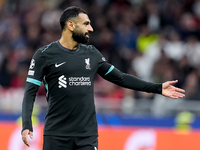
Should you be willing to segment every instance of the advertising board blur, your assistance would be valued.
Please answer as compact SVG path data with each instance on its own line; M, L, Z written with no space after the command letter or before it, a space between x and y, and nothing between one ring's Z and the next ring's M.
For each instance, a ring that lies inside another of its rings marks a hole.
M200 141L199 143L200 136L200 129L191 130L187 130L181 131L174 129L170 128L146 127L120 126L116 126L100 125L99 128L99 150L200 150ZM43 132L43 125L42 123L34 127L34 133L33 140L29 139L30 141L30 147L29 148L24 145L21 139L21 126L13 122L6 122L0 121L0 150L42 150Z

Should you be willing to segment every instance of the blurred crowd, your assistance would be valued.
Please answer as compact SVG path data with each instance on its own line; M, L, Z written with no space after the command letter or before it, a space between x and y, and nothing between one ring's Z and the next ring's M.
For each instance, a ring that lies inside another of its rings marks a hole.
M94 31L91 35L89 44L93 44L105 57L111 63L117 68L124 72L132 74L147 81L159 83L169 80L180 80L176 86L186 90L186 95L185 99L190 100L200 100L200 91L199 87L200 79L200 0L55 0L2 0L0 3L0 86L3 88L24 88L27 74L31 58L38 48L60 38L61 31L59 23L59 19L62 11L67 7L72 5L79 6L86 10L90 18ZM97 75L95 83L95 95L104 98L111 98L120 100L127 97L136 98L144 98L153 99L155 95L121 88L104 80ZM40 93L43 94L43 89Z

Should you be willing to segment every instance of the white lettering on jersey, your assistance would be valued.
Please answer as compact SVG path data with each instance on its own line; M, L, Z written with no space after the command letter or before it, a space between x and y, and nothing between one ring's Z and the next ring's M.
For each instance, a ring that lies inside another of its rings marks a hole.
M88 70L92 69L90 67L90 58L86 58L88 59L85 59L86 67L86 69L90 69Z
M58 78L59 81L58 82L59 86L57 87L61 88L62 87L67 88L67 86L66 77L63 75Z
M90 77L69 77L69 86L91 86L91 82Z
M106 61L105 57L102 57L102 60L105 61Z
M34 72L36 71L30 70L28 71L28 75L34 76Z
M29 69L33 69L35 65L35 60L33 59L32 58L31 63Z
M94 150L97 150L96 146L95 148L94 146Z
M58 67L66 63L67 62L65 62L58 64L56 62L55 67Z

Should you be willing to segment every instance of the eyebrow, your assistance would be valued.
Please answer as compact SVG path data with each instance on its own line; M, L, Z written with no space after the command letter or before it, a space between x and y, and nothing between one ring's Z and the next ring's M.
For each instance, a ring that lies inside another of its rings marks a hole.
M83 24L87 25L91 23L90 21L85 21Z

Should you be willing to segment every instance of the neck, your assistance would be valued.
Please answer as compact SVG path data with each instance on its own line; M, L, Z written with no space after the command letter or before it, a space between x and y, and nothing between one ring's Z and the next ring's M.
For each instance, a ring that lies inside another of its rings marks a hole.
M66 35L70 35L68 34L62 34L62 35L59 41L62 46L69 49L73 50L77 48L78 47L78 43L77 42L73 40L72 36L64 36Z

